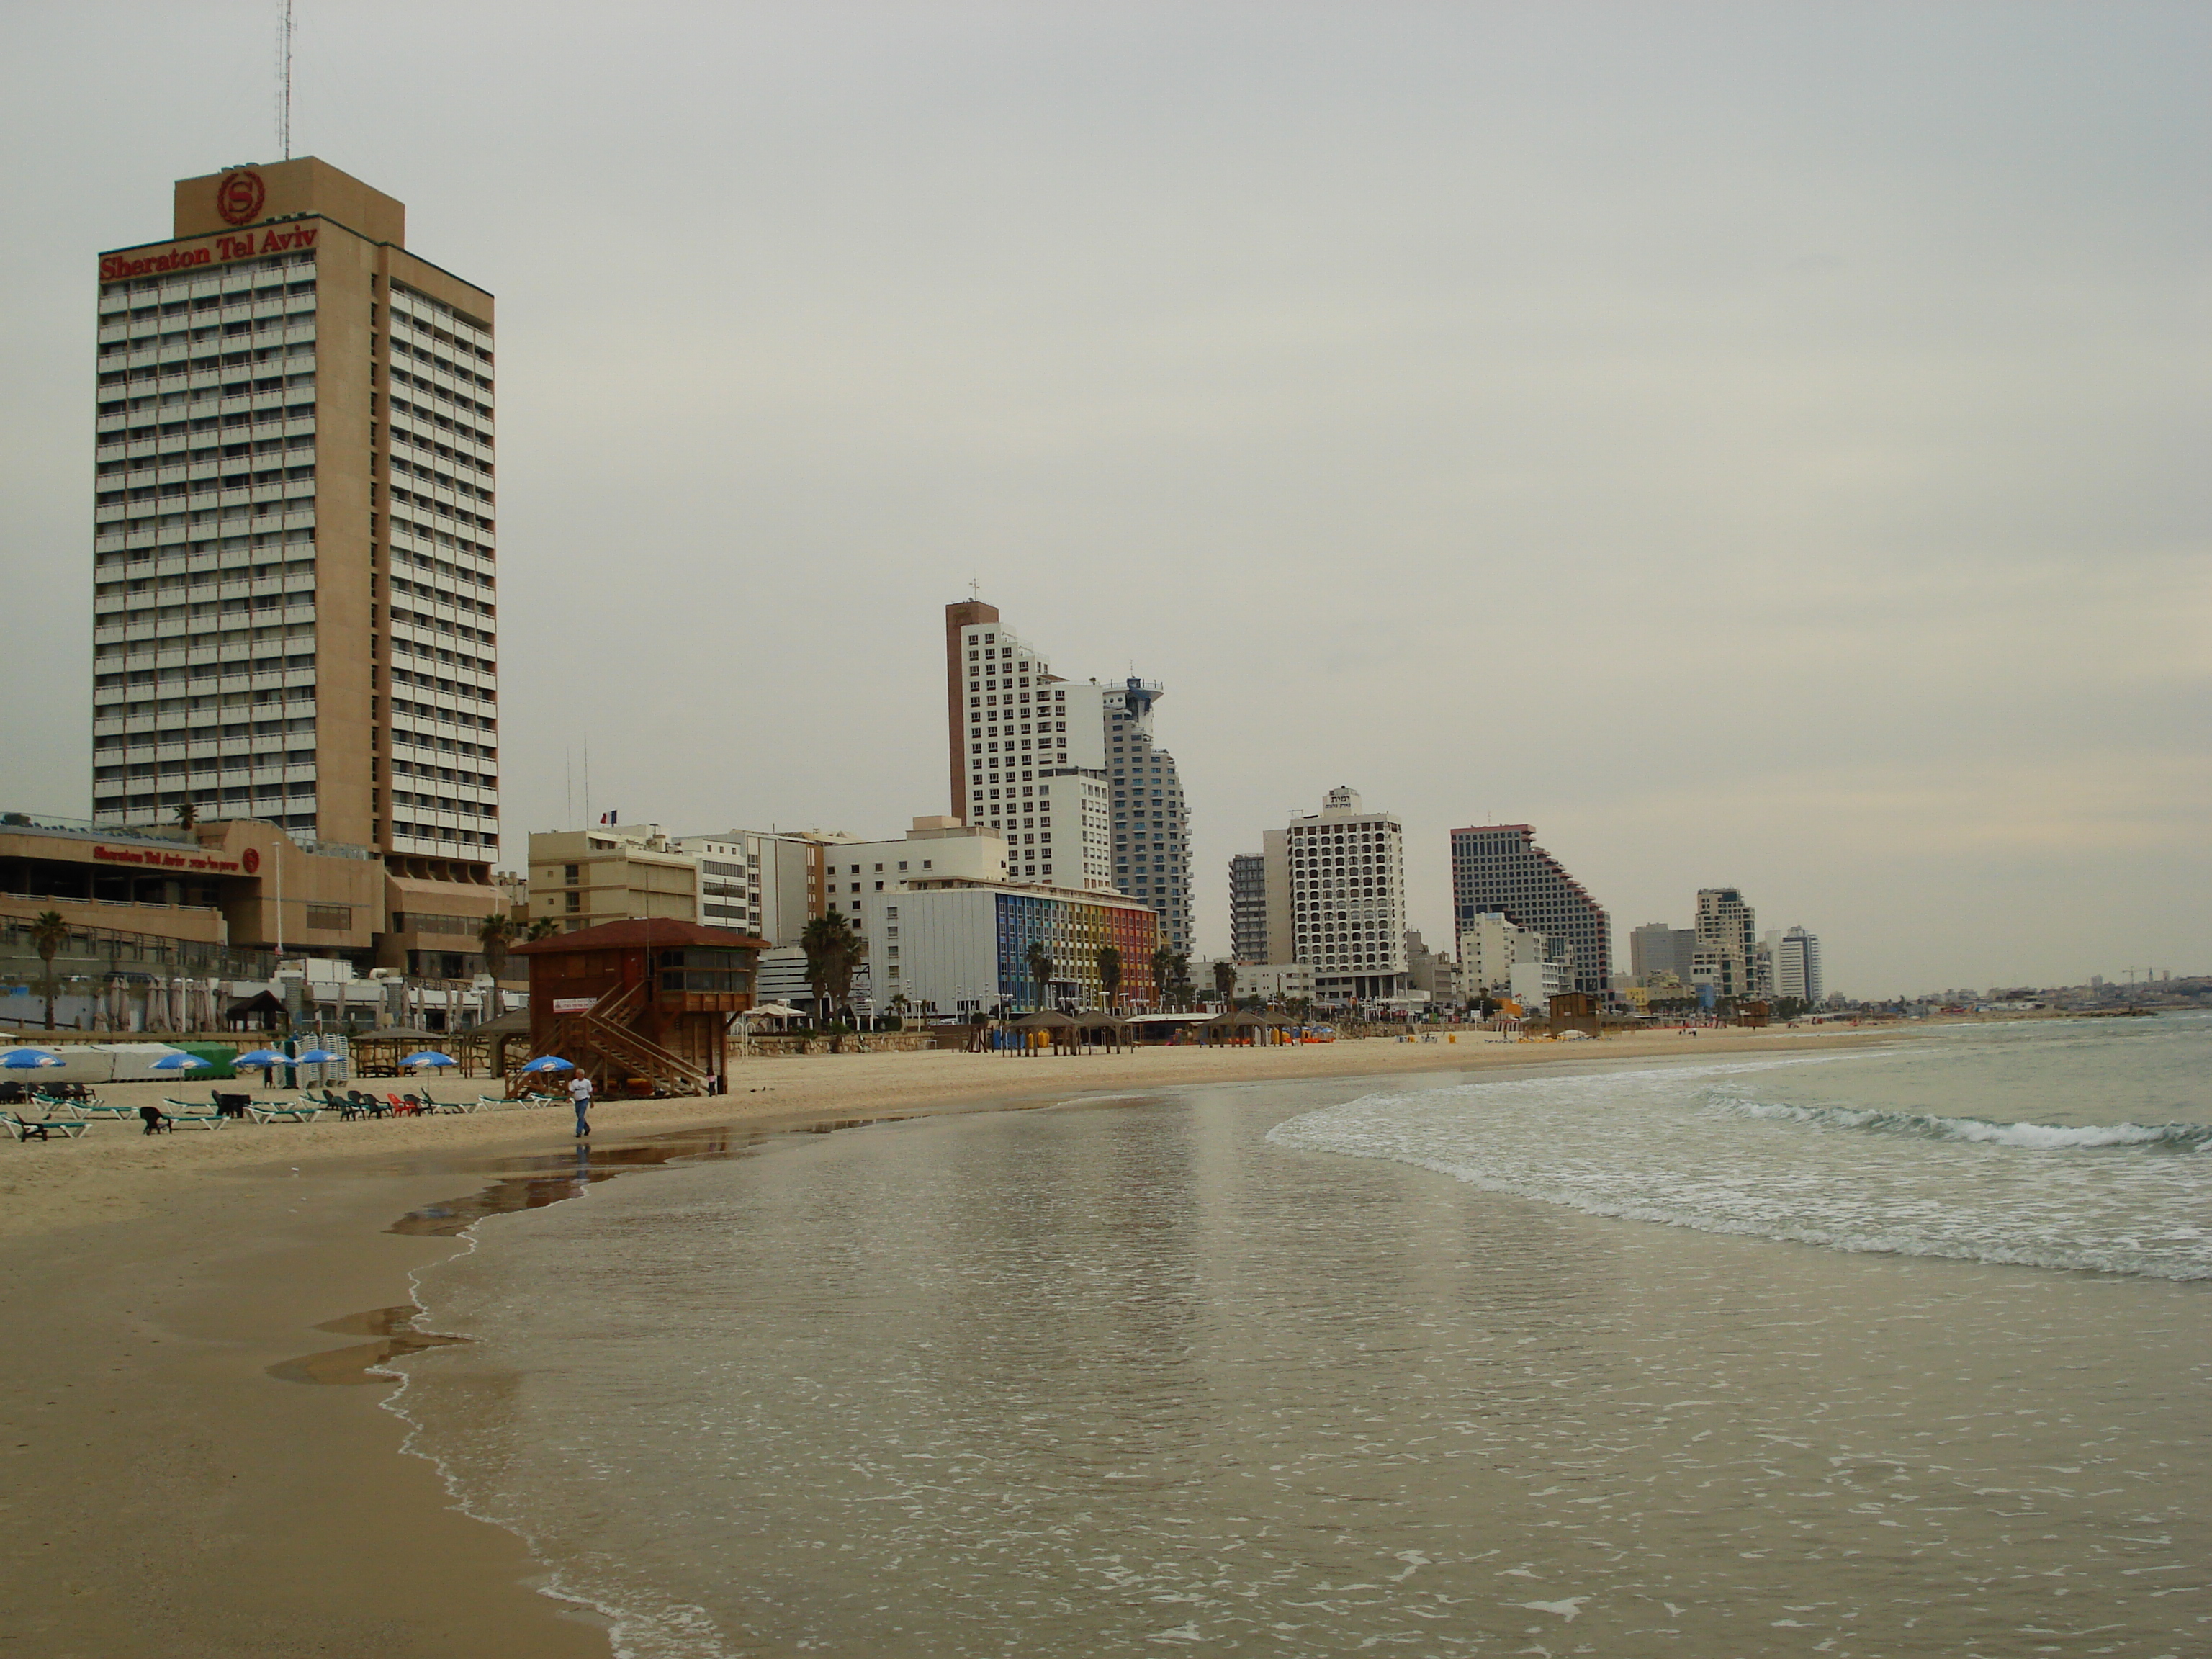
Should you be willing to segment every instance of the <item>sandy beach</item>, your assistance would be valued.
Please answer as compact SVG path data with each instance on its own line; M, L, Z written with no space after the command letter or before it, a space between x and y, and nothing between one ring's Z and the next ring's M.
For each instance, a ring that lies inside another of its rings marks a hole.
M574 1164L566 1109L416 1120L257 1127L145 1138L133 1123L98 1123L82 1139L2 1148L10 1340L0 1365L0 1419L9 1467L0 1653L118 1659L145 1654L603 1656L604 1631L532 1590L533 1565L520 1539L453 1510L433 1466L400 1454L405 1427L378 1406L386 1390L368 1370L410 1302L410 1273L453 1254L473 1199L488 1188ZM945 1053L755 1060L735 1069L729 1097L605 1105L596 1114L595 1158L672 1138L745 1139L842 1121L1199 1085L1808 1050L1909 1040L1914 1032L1883 1029L1648 1035L1593 1044L1357 1042L1288 1049L1174 1049L1025 1060ZM130 1103L179 1091L171 1085L126 1085L102 1091ZM437 1091L449 1098L474 1091L461 1079Z

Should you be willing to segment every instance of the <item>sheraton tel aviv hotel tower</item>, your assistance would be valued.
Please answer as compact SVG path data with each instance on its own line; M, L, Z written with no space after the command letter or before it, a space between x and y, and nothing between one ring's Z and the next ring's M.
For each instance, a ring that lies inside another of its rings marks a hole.
M477 921L498 903L490 873L498 843L492 295L406 251L404 204L317 160L307 157L178 181L170 240L105 252L99 260L93 816L97 829L249 820L280 827L307 866L352 860L345 926L287 929L297 946L410 966L414 955L472 951ZM362 865L383 866L374 898Z

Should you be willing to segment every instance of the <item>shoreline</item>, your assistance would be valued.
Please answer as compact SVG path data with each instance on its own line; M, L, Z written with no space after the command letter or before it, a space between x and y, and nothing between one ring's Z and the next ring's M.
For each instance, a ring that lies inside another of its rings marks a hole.
M538 1590L541 1571L521 1539L456 1509L434 1463L403 1451L410 1425L384 1407L397 1379L369 1370L413 1312L413 1273L465 1248L457 1238L488 1215L580 1192L566 1107L421 1120L232 1127L149 1138L127 1123L99 1124L81 1139L6 1147L11 1345L0 1364L0 1419L13 1513L0 1650L83 1659L167 1659L177 1652L604 1659L610 1644L602 1622ZM1774 1056L1891 1044L1914 1033L1884 1028L1648 1036L1576 1044L1401 1043L1380 1038L1289 1049L1182 1049L1029 1060L942 1052L747 1060L725 1097L609 1104L594 1112L593 1180L699 1154L740 1155L772 1138L881 1120L1199 1086L1355 1079L1729 1054ZM112 1098L174 1091L169 1083L106 1088Z

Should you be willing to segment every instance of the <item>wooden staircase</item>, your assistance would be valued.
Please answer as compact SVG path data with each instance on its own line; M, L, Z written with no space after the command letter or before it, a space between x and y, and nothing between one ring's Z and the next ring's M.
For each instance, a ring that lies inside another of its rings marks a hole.
M616 1079L645 1078L662 1095L680 1096L706 1094L709 1079L708 1072L659 1046L625 1023L643 1003L647 988L641 982L629 987L588 1011L563 1015L556 1035L562 1051L603 1084Z

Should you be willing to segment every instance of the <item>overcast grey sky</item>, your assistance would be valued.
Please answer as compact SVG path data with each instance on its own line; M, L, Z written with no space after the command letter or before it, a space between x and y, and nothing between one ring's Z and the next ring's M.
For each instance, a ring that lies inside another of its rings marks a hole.
M1857 994L2212 968L2206 274L2212 9L2197 3L748 5L301 3L294 143L407 202L411 249L498 294L505 864L521 865L526 831L569 821L588 739L592 806L684 830L813 823L881 836L945 805L940 609L971 580L1066 673L1150 675L1194 810L1203 945L1226 949L1225 860L1340 781L1406 821L1414 927L1445 933L1450 826L1525 821L1628 928L1689 919L1697 886L1740 884L1767 927L1802 921L1824 936L1834 984ZM16 4L0 7L0 532L9 597L5 805L87 812L94 251L167 235L172 179L271 155L273 4Z

